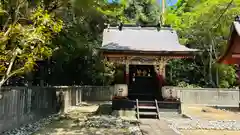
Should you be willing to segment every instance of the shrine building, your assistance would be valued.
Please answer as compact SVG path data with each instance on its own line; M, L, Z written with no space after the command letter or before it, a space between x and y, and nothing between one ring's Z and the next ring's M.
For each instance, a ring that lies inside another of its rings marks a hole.
M240 83L240 51L240 16L237 16L232 24L230 31L229 39L228 39L226 48L224 54L219 57L218 62L219 63L232 65L236 65L237 69L236 72L238 79L238 83Z
M125 99L133 101L138 100L159 101L163 101L165 100L162 94L161 88L165 85L165 67L169 60L173 59L192 58L196 55L197 49L191 49L179 43L178 35L176 31L169 27L160 27L160 25L152 26L121 25L117 26L108 26L103 32L103 37L102 46L100 49L101 54L107 61L115 63L124 65L125 68L124 73L124 85L128 87L124 87L122 92L125 94L113 97L113 101L114 100L120 97L125 97Z
M235 20L232 25L231 28L229 39L227 43L227 46L224 53L223 54L218 60L219 63L228 64L240 64L240 17L236 17Z

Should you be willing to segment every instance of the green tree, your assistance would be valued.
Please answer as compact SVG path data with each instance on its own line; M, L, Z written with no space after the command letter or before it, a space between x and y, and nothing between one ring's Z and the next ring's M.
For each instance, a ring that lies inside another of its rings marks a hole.
M240 2L239 0L235 0L227 10L225 13L223 13L231 0L204 0L200 1L184 0L180 0L175 8L171 8L166 14L166 20L168 24L172 24L173 27L178 31L181 38L181 43L186 44L191 47L197 48L203 51L202 55L197 57L195 61L197 63L197 67L202 72L203 76L193 76L205 81L205 86L213 86L211 87L219 86L223 86L230 87L235 83L232 83L232 79L234 72L231 71L235 70L230 66L221 67L221 70L218 69L220 65L215 65L216 60L222 53L226 45L229 34L230 27L236 15L240 13L239 6ZM221 77L219 81L217 76L222 76L224 73L225 78ZM224 85L218 83L222 82L227 82L228 84L225 83ZM219 21L220 14L222 15ZM197 69L194 70L198 71ZM225 70L222 69L225 68Z
M136 22L140 24L157 24L160 20L160 13L159 6L156 1L152 0L129 0L123 12L127 19L131 21L132 22Z
M111 78L112 71L108 72L111 68L105 66L105 64L110 65L109 63L104 62L102 58L96 53L96 48L100 47L102 38L102 32L105 26L106 19L105 15L99 12L100 8L101 8L108 4L104 1L90 1L91 4L86 3L79 1L74 1L71 3L60 12L58 14L59 17L61 17L64 23L64 29L60 33L57 38L54 39L53 44L59 45L59 49L55 52L51 58L50 64L41 65L45 68L50 68L51 72L47 72L48 70L44 73L39 73L42 71L39 71L35 74L41 74L41 78L46 81L47 84L52 85L96 85L109 84L112 79ZM60 78L62 79L55 79Z
M144 25L147 24L157 24L160 20L160 8L156 0L121 0L120 1L114 2L110 4L108 4L102 7L99 11L100 11L107 16L111 24L112 23L117 23L121 21L122 23L127 24L136 24L136 23Z
M34 8L28 6L28 1L22 0L13 1L9 0L10 1L1 1L2 10L3 12L0 16L1 20L0 45L0 61L1 59L0 68L1 77L0 84L0 88L10 77L32 71L36 61L41 60L51 55L53 51L57 49L56 47L51 44L51 40L55 35L61 31L62 27L62 21L55 18L53 14L51 14L47 11L40 7L36 6Z

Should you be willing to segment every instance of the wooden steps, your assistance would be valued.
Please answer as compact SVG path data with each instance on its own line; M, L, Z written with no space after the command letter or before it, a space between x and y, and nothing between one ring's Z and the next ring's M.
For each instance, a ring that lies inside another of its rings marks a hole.
M151 115L156 116L157 114L157 112L139 112L139 115Z
M162 110L163 111L167 109L173 111L179 110L180 102L172 101L165 101L149 100L145 100L147 101L136 99L135 103L136 111L136 117L139 119L145 117L157 119L160 119L160 113L158 113Z
M136 115L139 120L141 116L142 117L146 117L157 118L159 119L160 118L159 113L159 109L158 105L157 100L153 101L139 101L137 98L136 100Z
M139 109L157 109L156 106L139 106Z

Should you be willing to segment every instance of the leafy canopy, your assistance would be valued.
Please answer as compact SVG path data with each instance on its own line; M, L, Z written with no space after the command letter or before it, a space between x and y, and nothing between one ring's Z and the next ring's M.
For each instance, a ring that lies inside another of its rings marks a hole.
M28 13L24 10L20 10L21 8L26 7L26 1L17 1L15 4L16 10L13 6L9 12L8 9L10 8L2 9L7 14L1 14L1 18L6 22L1 22L1 26L3 26L0 33L0 61L1 59L0 68L0 73L2 77L0 83L1 87L5 81L11 76L23 73L32 71L36 61L45 59L51 55L53 51L57 48L51 44L51 41L54 36L62 30L63 25L62 21L54 17L54 15L40 7L32 8L28 8ZM11 3L6 3L2 2L1 5L5 4L5 8L6 7L12 6ZM19 4L18 2L23 2Z

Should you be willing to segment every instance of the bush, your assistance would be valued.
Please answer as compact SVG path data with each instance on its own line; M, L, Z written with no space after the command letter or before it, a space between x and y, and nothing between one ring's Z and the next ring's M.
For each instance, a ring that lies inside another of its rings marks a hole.
M185 82L181 81L183 82L178 83L177 87L188 88L201 88L201 87L194 84L189 84Z

